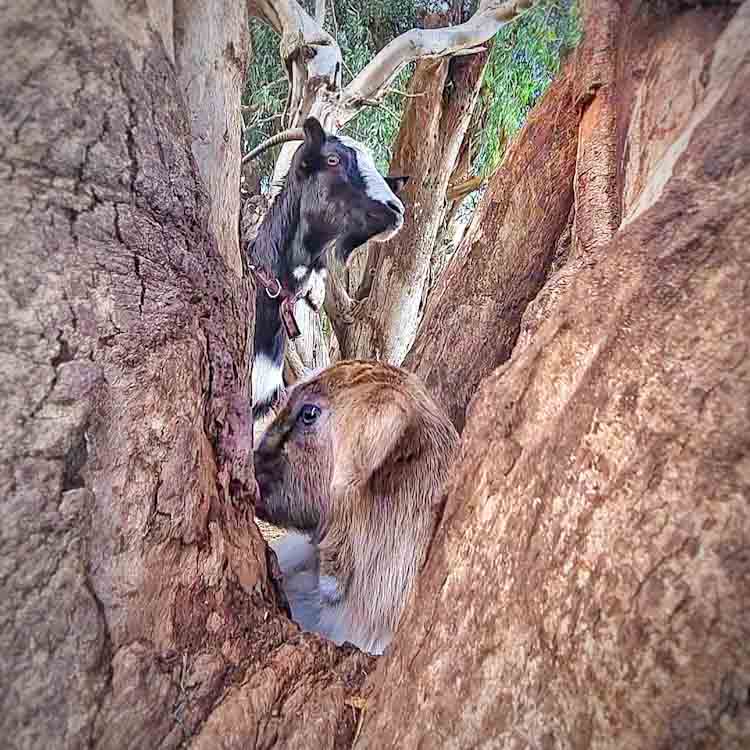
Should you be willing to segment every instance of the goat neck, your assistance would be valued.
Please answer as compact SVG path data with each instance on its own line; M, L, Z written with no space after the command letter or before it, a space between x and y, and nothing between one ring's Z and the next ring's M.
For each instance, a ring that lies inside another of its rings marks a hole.
M333 234L308 225L302 220L300 209L302 182L291 172L283 189L265 215L251 249L252 263L261 268L278 280L285 290L291 294L298 292L311 270L321 270L324 265L324 258L327 247L335 238ZM258 290L266 297L263 287Z

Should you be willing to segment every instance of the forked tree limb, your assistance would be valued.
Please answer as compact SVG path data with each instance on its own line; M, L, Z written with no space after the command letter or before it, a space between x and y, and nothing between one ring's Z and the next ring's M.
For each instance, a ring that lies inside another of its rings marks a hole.
M334 132L348 122L363 106L384 97L390 84L404 66L418 59L476 53L506 24L533 5L534 0L483 0L475 14L466 22L457 26L429 29L412 29L393 40L380 51L346 87L341 88L342 55L336 40L294 0L248 0L249 13L265 22L282 36L280 52L292 84L292 93L288 103L287 126L300 125L303 118L312 113L320 118L326 128ZM325 13L325 2L315 4L317 17L322 3Z
M280 53L291 84L285 119L286 127L300 126L307 116L315 115L328 131L336 132L355 116L362 107L379 101L387 92L390 84L406 64L423 58L452 56L479 52L501 27L533 5L534 0L482 0L476 13L466 22L457 26L429 29L413 29L399 36L384 47L346 87L342 88L343 59L337 41L294 0L248 0L249 13L271 26L281 37ZM290 142L283 145L275 166L272 183L277 186L282 183L299 142ZM277 187L271 190L272 199L279 192ZM321 7L316 2L316 17Z
M335 39L294 0L248 0L248 8L250 15L264 22L281 36L280 55L290 81L290 90L286 108L285 124L289 127L301 124L318 98L319 91L337 91L341 90L343 62L340 49Z
M365 102L379 99L404 65L422 58L451 56L464 52L472 53L480 50L482 45L493 37L501 27L514 19L519 13L532 5L534 0L484 0L474 15L466 22L457 26L431 29L413 29L399 36L383 48L343 90L339 102L338 127L342 126L351 119Z

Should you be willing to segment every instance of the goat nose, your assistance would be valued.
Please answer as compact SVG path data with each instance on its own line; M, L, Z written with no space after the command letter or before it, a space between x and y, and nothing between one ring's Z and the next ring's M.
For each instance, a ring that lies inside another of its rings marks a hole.
M403 208L402 204L392 200L388 200L386 203L389 208L396 213L400 215L403 213Z

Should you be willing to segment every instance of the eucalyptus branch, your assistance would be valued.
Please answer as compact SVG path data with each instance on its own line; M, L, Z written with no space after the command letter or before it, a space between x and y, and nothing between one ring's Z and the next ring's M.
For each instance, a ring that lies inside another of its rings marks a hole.
M477 12L466 22L457 26L432 29L412 29L393 40L380 51L373 59L343 90L340 97L337 124L340 128L352 118L358 109L367 101L381 98L390 84L405 65L416 60L431 57L435 58L478 51L481 46L492 38L502 26L508 23L533 4L533 0L483 0Z
M406 98L419 98L425 96L425 92L419 92L411 93L391 87L386 88L384 93L388 94L392 93Z
M381 102L376 100L365 100L363 103L364 105L375 108L379 108L395 119L397 122L400 121L400 116L395 112Z

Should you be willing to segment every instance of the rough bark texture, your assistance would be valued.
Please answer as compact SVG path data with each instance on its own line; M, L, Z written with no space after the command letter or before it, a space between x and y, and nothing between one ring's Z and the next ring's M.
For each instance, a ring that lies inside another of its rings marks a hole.
M618 3L587 0L581 3L581 12L586 21L586 38L575 59L575 100L580 113L574 183L574 202L565 228L560 235L548 271L548 280L538 294L529 304L523 314L516 349L522 348L530 342L538 329L582 267L593 258L596 251L610 241L620 224L621 204L618 180L617 75L617 30L623 28L621 7Z
M694 103L657 157L622 165L640 180L640 212L583 266L532 341L485 381L470 407L457 470L449 486L443 523L392 650L374 674L359 748L433 747L656 748L745 748L750 740L750 414L750 141L750 116L745 93L750 85L750 6L746 2L715 43L705 45L709 30L728 23L725 8L699 9L667 20L642 11L633 16L627 32L642 43L657 30L666 47L642 44L643 54L663 61L671 40L671 58L695 72ZM641 86L676 86L660 69L631 60ZM642 131L638 120L628 120L630 138Z
M247 5L243 2L225 2L221 0L176 0L174 11L174 39L179 83L188 104L192 137L192 151L211 200L210 225L218 241L219 250L229 266L238 275L242 274L238 233L240 210L240 151L241 125L240 102L246 67L249 42Z
M390 167L391 174L407 174L411 178L405 189L407 216L405 227L395 239L383 245L370 243L368 263L356 299L349 310L341 310L340 296L333 291L330 297L338 303L329 307L342 357L373 357L399 365L414 341L429 286L430 262L445 209L445 196L478 95L489 52L485 51L474 55L447 60L427 60L419 62L410 82L408 99Z
M371 662L367 657L300 634L283 614L259 532L252 521L253 477L247 458L252 442L249 418L249 350L253 293L219 254L209 219L209 202L194 161L186 106L160 37L152 31L149 5L98 2L10 7L4 18L0 166L5 187L0 228L5 249L0 292L1 490L3 505L0 551L0 666L3 676L0 734L6 746L22 748L151 748L195 745L201 747L335 747L350 743L356 719L342 700L356 690Z
M646 14L634 4L623 12L618 5L593 2L581 8L587 20L587 37L576 68L579 103L583 103L576 164L575 204L569 226L559 240L560 251L550 268L550 279L528 307L523 318L518 347L526 345L578 273L613 236L624 215L637 210L642 196L646 206L651 199L646 180L669 146L681 137L704 94L706 83L700 81L705 62L732 9L695 11L661 18ZM651 185L658 186L661 180L653 180Z
M463 241L430 296L418 336L403 365L419 374L447 409L459 430L463 425L466 406L482 379L510 356L519 331L521 314L543 285L558 238L565 226L573 200L573 180L579 117L574 106L574 66L568 65L534 111L509 151L502 167L493 177Z
M395 642L371 682L358 747L745 748L750 737L750 522L746 504L750 489L750 144L750 8L690 8L674 3L662 14L624 2L610 49L617 65L602 57L598 81L576 80L570 67L534 115L487 199L451 274L458 294L445 308L457 339L435 330L449 383L431 375L460 421L471 390L497 363L475 343L504 352L518 332L522 310L550 271L574 269L522 348L484 383L471 409L438 537ZM247 456L252 440L247 408L252 291L221 256L210 222L211 207L195 164L187 108L170 61L169 14L156 4L99 2L8 8L3 35L0 169L7 199L0 209L0 237L6 252L0 286L0 397L2 525L0 529L0 737L17 748L351 747L364 680L373 660L300 633L284 616L272 579L275 573L248 508L255 488ZM474 345L454 353L470 330Z

